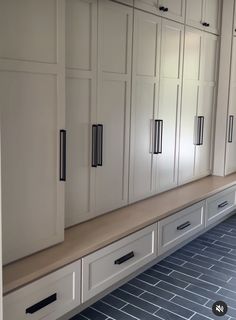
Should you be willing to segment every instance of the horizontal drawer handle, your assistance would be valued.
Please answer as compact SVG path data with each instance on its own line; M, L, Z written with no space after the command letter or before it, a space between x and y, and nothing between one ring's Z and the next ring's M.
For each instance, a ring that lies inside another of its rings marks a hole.
M57 300L57 295L55 292L54 294L44 299L30 307L25 310L26 314L33 314L45 307L54 302Z
M114 264L119 265L134 257L134 253L133 251L120 258L116 260L115 260Z
M222 202L222 203L218 205L218 208L222 208L228 205L229 204L228 201L226 201Z
M183 224L177 227L177 230L182 230L190 226L192 224L188 221Z

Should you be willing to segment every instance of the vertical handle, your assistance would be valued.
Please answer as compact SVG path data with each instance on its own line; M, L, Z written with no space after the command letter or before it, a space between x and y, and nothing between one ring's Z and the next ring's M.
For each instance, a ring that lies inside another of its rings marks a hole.
M103 164L103 126L102 124L98 124L97 127L97 166L102 166Z
M59 173L60 181L66 181L66 130L60 130L60 169L59 167L60 172Z
M97 167L97 125L92 125L92 167Z
M196 145L201 146L199 145L203 145L204 129L204 117L202 116L198 116L197 119L197 130Z
M163 120L155 120L154 139L154 154L161 154L162 152L162 148L163 126Z
M233 141L233 129L234 121L234 117L235 116L231 115L229 117L229 123L228 138L228 143L232 143Z

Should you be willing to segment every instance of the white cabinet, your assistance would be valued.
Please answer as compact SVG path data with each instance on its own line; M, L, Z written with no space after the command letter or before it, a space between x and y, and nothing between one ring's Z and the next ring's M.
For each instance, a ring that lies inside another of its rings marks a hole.
M179 162L179 183L181 184L206 175L210 174L211 170L212 136L212 127L214 116L215 93L217 74L217 65L218 39L216 36L199 31L187 27L185 35L185 43L184 66L181 117L180 139Z
M80 305L81 270L81 261L79 260L46 276L7 295L3 299L3 306L4 320L20 319L25 320L29 319L38 320L46 319L49 320L56 320L76 307Z
M67 42L66 50L67 62L67 103L66 118L68 133L68 176L66 184L66 226L72 225L127 204L128 190L129 123L130 109L131 63L132 29L132 9L120 4L108 1L97 2L93 0L67 0L66 34Z
M60 0L52 0L36 1L24 0L20 3L15 0L5 0L0 2L0 31L1 35L0 64L0 93L1 115L2 165L2 203L3 225L3 262L7 263L38 251L62 241L64 237L64 181L65 176L64 167L65 163L64 152L65 132L60 130L64 129L64 111L65 106L64 95L64 2ZM9 20L14 22L9 24Z
M234 14L233 29L233 35L236 36L236 7L234 4Z
M225 174L229 174L235 172L236 170L236 115L236 106L235 108L236 100L236 37L233 37L232 53L231 62L231 68L230 85L229 100L228 115L227 126L226 149L225 170Z
M186 0L186 24L206 31L213 33L219 34L220 32L221 17L222 7L222 0Z
M180 101L182 68L183 30L183 26L177 23L165 20L143 12L135 10L134 23L133 75L132 88L131 136L130 178L129 201L134 201L164 190L169 189L177 185L176 153L178 124L178 114Z
M134 7L142 10L147 11L166 18L174 20L178 22L184 22L185 12L185 0L134 0Z

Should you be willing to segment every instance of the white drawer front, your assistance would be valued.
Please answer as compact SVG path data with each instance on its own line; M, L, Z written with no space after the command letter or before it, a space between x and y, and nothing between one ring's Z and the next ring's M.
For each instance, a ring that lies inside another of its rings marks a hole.
M158 222L158 255L163 254L183 241L189 238L205 227L204 222L204 201L196 204L179 212L176 213L169 217Z
M81 260L75 262L26 286L5 296L3 300L3 304L4 320L37 320L41 319L48 320L55 320L80 304L80 288L81 264Z
M148 227L110 245L82 259L82 302L84 302L123 278L127 276L150 261L156 258L157 254L156 244L157 242L157 225L155 224Z
M207 199L206 204L206 224L209 225L215 222L223 217L229 213L234 209L236 208L236 187L232 187L230 188L225 190Z

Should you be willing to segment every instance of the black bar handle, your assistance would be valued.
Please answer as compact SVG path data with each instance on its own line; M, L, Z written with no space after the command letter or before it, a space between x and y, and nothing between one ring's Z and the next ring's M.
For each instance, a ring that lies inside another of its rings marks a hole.
M165 11L165 7L164 6L160 6L159 9L161 11Z
M168 8L164 8L164 12L168 12L170 10Z
M197 134L196 145L201 146L199 145L203 145L204 129L204 117L202 116L198 116L197 119Z
M222 203L218 205L218 208L222 208L228 205L229 204L228 201L226 201L222 202Z
M155 120L154 139L154 154L160 154L162 153L162 149L163 131L163 120Z
M50 296L40 301L32 306L27 308L25 311L26 314L33 314L45 307L54 302L57 300L57 293L55 293Z
M97 125L92 125L92 167L97 167Z
M60 166L59 171L60 169L59 175L60 177L60 181L66 181L66 130L60 130Z
M97 127L97 166L102 166L103 164L103 126L102 124L98 124Z
M231 115L229 117L229 123L228 138L228 143L232 143L233 141L233 131L234 121L234 117L235 116Z
M192 224L188 221L186 222L181 225L177 227L177 230L182 230L190 226Z
M120 258L114 261L114 264L119 265L134 257L134 253L132 250L131 252Z

